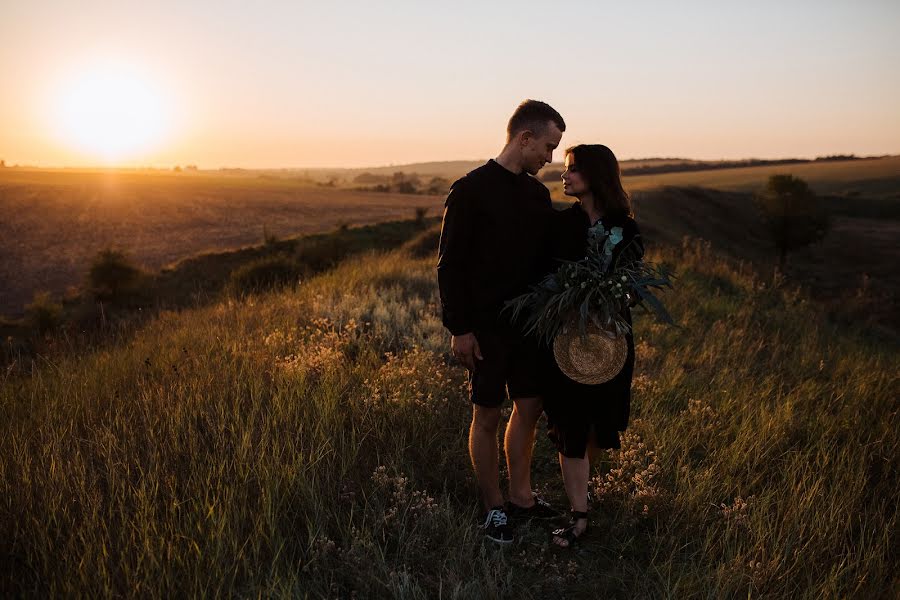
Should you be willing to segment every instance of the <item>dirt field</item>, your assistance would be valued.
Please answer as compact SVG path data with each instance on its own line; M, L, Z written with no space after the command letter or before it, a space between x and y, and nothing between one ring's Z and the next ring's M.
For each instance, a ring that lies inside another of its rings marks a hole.
M444 198L431 196L350 192L285 180L225 176L35 171L0 169L0 314L17 315L38 289L59 294L82 281L91 257L107 245L126 249L145 267L156 268L201 251L238 247L261 242L264 232L282 237L331 230L344 223L349 225L412 218L416 207L427 207L429 215L439 214Z

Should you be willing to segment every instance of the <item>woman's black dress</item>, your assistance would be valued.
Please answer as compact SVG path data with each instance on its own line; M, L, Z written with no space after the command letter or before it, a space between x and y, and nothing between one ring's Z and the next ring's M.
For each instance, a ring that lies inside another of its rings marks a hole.
M629 420L631 387L635 356L633 336L630 332L626 335L628 351L623 370L610 381L595 385L582 384L567 377L557 366L551 347L542 344L540 361L541 369L541 392L548 421L548 434L560 453L567 457L578 458L584 457L590 432L594 432L596 445L601 448L620 448L618 432L626 429ZM576 202L573 206L554 215L553 240L554 256L558 259L574 261L585 258L588 228L592 225L585 210ZM613 250L613 261L624 248L629 247L629 256L633 251L637 257L643 256L643 247L636 223L630 216L616 219L606 218L599 219L607 230L617 226L623 228L623 239ZM626 309L624 317L631 324L630 310Z

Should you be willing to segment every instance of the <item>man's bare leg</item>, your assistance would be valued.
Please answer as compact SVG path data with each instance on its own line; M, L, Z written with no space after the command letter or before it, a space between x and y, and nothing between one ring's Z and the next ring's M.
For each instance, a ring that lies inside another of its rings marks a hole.
M533 506L535 502L532 494L531 477L531 466L535 435L535 429L542 412L542 403L539 397L513 399L513 410L508 423L504 440L504 444L509 474L509 493L510 501L518 506L527 508Z
M500 407L493 408L473 405L473 417L470 429L469 444L470 455L477 482L485 509L489 510L497 506L503 505L503 498L499 482L499 464L497 436L500 418Z

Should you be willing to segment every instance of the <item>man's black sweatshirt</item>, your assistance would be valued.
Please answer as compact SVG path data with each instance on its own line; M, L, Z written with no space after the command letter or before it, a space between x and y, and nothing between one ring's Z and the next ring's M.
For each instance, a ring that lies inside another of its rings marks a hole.
M452 185L446 201L439 247L438 276L443 325L454 335L506 326L510 319L500 314L506 301L526 291L548 271L550 259L548 249L550 222L554 214L548 189L535 178L526 173L516 174L490 159L486 164L470 172Z

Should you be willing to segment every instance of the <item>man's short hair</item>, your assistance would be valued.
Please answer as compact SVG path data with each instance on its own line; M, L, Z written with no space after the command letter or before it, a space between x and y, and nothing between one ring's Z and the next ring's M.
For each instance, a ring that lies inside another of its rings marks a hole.
M538 135L543 135L546 131L548 122L553 122L561 132L565 132L565 123L561 115L547 103L538 100L526 99L519 105L509 120L507 128L508 140L512 139L515 135L525 130L529 130Z

